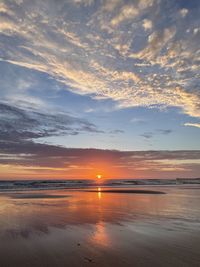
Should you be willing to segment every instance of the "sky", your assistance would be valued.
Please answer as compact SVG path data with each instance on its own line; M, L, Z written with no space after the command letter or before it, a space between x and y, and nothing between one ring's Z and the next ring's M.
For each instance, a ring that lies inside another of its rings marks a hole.
M200 177L200 70L200 0L194 0L66 0L5 0L0 0L0 179L22 179L95 178L98 173L105 178L171 178L182 177L189 178Z

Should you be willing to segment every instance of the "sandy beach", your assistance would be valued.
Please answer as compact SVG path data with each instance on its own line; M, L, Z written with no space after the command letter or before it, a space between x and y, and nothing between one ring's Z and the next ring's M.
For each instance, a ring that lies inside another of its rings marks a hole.
M162 188L151 188L151 192L158 191L166 194L145 193L148 188L140 188L139 195L134 188L132 193L123 189L111 190L98 188L92 192L76 190L64 190L32 192L0 193L0 266L5 267L26 267L39 266L43 267L66 266L99 266L103 267L118 266L199 266L200 260L199 250L200 244L200 230L199 191L192 188L174 187L164 187Z

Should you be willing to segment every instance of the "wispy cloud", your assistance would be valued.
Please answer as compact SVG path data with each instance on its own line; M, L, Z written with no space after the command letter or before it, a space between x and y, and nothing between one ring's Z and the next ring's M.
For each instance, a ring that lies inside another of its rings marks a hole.
M172 132L172 130L170 129L158 129L157 131L161 134L166 135L173 133Z
M153 132L146 132L140 135L140 136L144 137L146 139L151 139L153 136L154 135Z
M137 123L142 124L146 122L147 121L143 118L135 117L131 119L130 122L133 123Z
M111 129L110 134L121 134L125 132L123 130L115 129L116 130L112 130Z
M85 132L102 133L95 125L91 123L84 119L78 118L62 112L55 114L45 113L41 113L35 110L31 109L28 110L0 103L0 142L11 143L9 144L24 142L31 142L36 139L41 138L53 136L72 135L76 135Z
M173 131L170 129L158 129L155 131L149 132L145 132L139 136L145 137L143 138L148 139L150 139L154 137L154 136L161 135L168 135L172 133Z
M0 8L1 53L0 57L2 62L7 62L14 65L46 73L66 85L66 89L81 94L87 94L97 99L108 98L114 100L119 107L132 107L139 106L160 108L172 106L180 108L183 112L194 117L200 117L200 97L198 88L199 80L199 33L198 29L200 4L194 8L186 7L182 2L149 0L125 1L109 1L75 0L73 1L38 1L34 2L30 1L2 1ZM161 16L160 12L164 12L166 16Z
M200 128L200 123L184 123L184 126L188 126Z

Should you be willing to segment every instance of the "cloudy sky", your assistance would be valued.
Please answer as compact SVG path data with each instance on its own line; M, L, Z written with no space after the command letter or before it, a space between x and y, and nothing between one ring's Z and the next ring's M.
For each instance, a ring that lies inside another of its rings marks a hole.
M109 178L151 178L198 177L200 172L200 91L199 87L200 45L200 0L194 0L77 0L0 0L0 178L94 178L98 172Z

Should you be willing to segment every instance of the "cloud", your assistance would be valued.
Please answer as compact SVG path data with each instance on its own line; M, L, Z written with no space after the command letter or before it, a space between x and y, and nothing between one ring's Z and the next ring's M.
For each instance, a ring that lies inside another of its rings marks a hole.
M146 132L140 135L141 136L145 138L146 139L150 139L155 136L159 134L164 135L168 135L172 133L172 130L170 129L157 129L157 131L153 132Z
M184 8L180 10L180 13L182 17L185 17L188 13L188 9Z
M80 5L89 6L93 4L94 2L94 0L74 0L71 2L75 2L73 3Z
M121 177L140 178L157 178L169 178L169 172L171 177L197 177L199 173L200 159L200 151L122 151L112 150L86 149L68 148L25 141L20 143L0 142L0 163L1 175L6 175L6 169L9 168L9 174L16 178L16 173L21 174L25 178L34 176L34 178L42 178L40 177L55 178L74 178L86 178L91 177L100 170L108 177L113 177L117 178Z
M147 19L144 19L143 22L143 26L145 30L149 30L152 29L153 25L152 26L152 21Z
M53 136L72 135L76 135L85 132L92 132L99 133L103 131L98 130L96 126L86 120L78 118L62 112L56 114L46 113L42 113L37 111L33 109L28 109L30 110L15 107L6 104L0 103L0 142L8 142L12 144L14 143L27 142L25 141L31 142L34 140L41 138Z
M147 121L145 119L141 118L140 118L135 117L130 120L131 123L136 123L143 124Z
M200 128L200 123L184 123L184 126L188 126Z
M134 1L134 5L131 1L99 1L95 2L90 0L64 1L47 1L43 2L36 0L35 2L13 1L1 1L0 12L1 49L0 57L2 62L45 73L49 75L66 86L66 90L70 90L79 94L87 94L96 99L113 99L119 108L134 107L140 106L150 108L177 107L190 116L200 117L199 70L199 36L198 32L200 4L196 8L184 7L173 1ZM18 94L17 90L14 95Z
M119 12L120 13L111 20L111 25L115 27L119 25L121 23L127 20L133 19L134 17L138 15L138 9L136 8L132 5L124 5Z
M115 129L116 130L112 130L111 129L110 134L121 134L125 132L123 130Z
M154 134L151 132L146 132L140 135L140 136L144 137L146 139L151 139L152 138Z
M170 129L158 129L157 131L161 134L166 135L173 133L172 132L172 130Z

